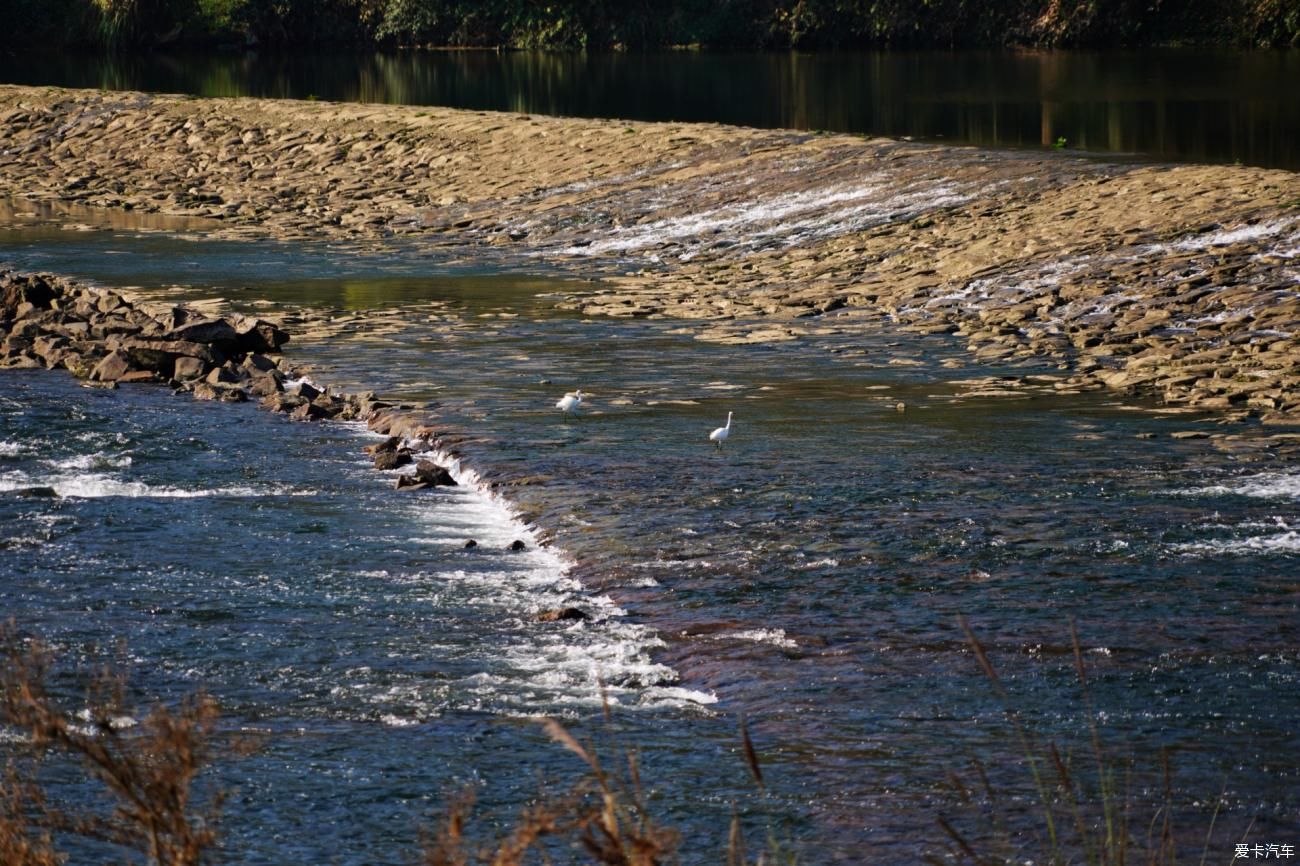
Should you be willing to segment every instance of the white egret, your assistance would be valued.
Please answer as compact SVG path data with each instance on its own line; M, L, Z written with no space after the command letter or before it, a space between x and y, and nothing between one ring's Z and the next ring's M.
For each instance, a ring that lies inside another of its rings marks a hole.
M727 421L725 426L714 429L709 435L709 439L717 444L717 447L720 448L729 435L732 421L732 412L728 412Z
M567 393L555 404L557 409L560 409L566 417L571 412L576 412L577 408L581 405L583 397L581 388L573 392Z

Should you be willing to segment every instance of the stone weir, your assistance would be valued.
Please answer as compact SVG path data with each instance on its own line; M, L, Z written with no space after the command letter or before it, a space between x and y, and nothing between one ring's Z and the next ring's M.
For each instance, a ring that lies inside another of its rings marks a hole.
M177 305L158 313L109 289L87 286L55 276L0 271L0 369L62 368L91 386L110 388L136 384L164 385L200 400L243 402L257 398L259 407L303 421L328 419L365 421L370 429L388 438L364 449L374 457L375 469L387 472L411 465L414 471L396 476L395 488L406 490L457 485L448 468L429 458L436 455L444 462L455 461L458 434L433 427L417 409L376 400L373 393L345 394L315 384L285 362L279 351L291 336L273 322L246 316L207 317Z
M26 207L66 205L213 220L206 236L348 241L362 248L415 243L420 251L531 268L544 261L602 281L554 302L589 316L682 318L702 341L772 343L825 334L853 336L877 324L963 339L979 363L1069 370L1063 389L1105 388L1160 397L1172 407L1288 426L1300 422L1300 174L1248 167L1105 161L1046 151L1002 151L795 131L532 116L431 107L246 99L213 99L0 85L0 195Z

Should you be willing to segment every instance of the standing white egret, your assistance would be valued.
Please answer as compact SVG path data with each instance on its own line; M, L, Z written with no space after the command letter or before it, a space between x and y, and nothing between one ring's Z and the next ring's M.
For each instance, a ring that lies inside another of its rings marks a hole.
M725 426L714 429L710 434L709 439L715 442L718 448L720 448L729 435L732 421L732 412L728 412L727 421Z
M571 412L576 412L577 408L581 405L583 397L581 388L573 392L567 393L555 404L557 409L561 410L565 417Z

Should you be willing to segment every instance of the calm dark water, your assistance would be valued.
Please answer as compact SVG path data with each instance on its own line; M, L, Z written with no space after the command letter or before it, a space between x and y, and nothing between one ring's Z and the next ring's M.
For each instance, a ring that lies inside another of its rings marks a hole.
M1085 152L1300 169L1300 52L1240 52L1166 49L1135 52L979 52L741 53L563 54L536 52L431 52L274 56L251 54L109 58L80 56L0 57L0 80L13 83L190 93L205 96L259 96L439 105L518 112L654 120L696 121L922 138L985 146L1039 148L1058 144Z
M494 503L468 490L396 500L356 453L365 435L345 425L301 426L242 407L199 405L155 390L87 391L54 374L0 375L0 489L53 485L62 499L0 498L0 605L73 655L124 636L138 660L144 694L169 697L203 685L223 700L231 724L269 730L268 749L221 772L242 793L226 810L231 862L403 862L419 823L460 783L476 781L498 821L536 791L536 772L565 779L574 762L518 716L562 714L585 733L598 728L599 680L611 682L625 741L641 748L658 815L687 833L686 863L718 863L733 800L742 803L752 825L800 842L805 862L911 862L943 846L935 815L961 816L945 775L976 758L989 767L1012 822L1025 822L1036 799L997 700L961 637L960 615L983 637L1017 707L1038 732L1073 750L1085 749L1091 720L1118 755L1137 759L1129 790L1140 825L1162 799L1157 754L1172 751L1176 815L1190 856L1197 858L1220 794L1211 858L1224 861L1247 827L1259 842L1289 842L1300 819L1298 791L1300 467L1168 435L1203 425L1103 396L964 397L961 380L1003 370L943 365L965 356L958 344L869 333L781 347L725 347L698 341L679 322L590 320L550 310L541 294L564 285L541 277L455 272L401 248L380 259L284 244L199 244L170 235L10 229L0 258L188 297L327 308L343 327L359 309L405 324L292 343L292 356L330 381L439 405L439 418L475 431L474 463L483 474L525 472L541 482L509 493L516 507L546 515L555 546L514 559L499 549L524 530ZM736 715L750 718L772 796L753 798L737 753ZM595 623L559 629L529 621L529 613L565 602L598 612ZM1069 651L1069 619L1077 621L1091 677L1090 704L1079 692ZM583 417L566 423L552 405L574 386L591 394ZM733 411L732 439L719 451L705 437ZM459 547L467 535L489 543L473 557Z

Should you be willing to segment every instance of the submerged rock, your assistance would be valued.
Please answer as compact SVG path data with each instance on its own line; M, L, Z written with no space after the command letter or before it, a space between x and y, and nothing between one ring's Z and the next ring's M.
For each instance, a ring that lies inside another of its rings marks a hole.
M564 607L555 609L547 610L538 613L535 618L537 622L578 621L590 620L590 616L579 608L573 607Z

